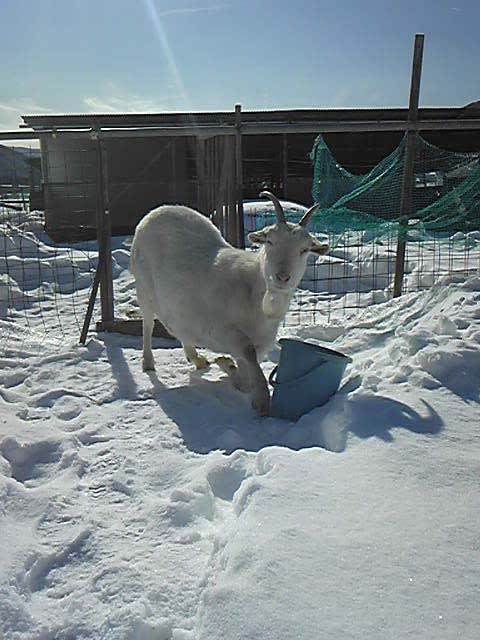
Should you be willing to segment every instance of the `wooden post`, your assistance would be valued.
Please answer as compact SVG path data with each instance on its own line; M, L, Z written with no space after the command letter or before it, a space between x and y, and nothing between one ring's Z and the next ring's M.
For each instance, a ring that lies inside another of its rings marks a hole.
M228 136L229 141L228 148L228 173L227 196L228 218L233 221L235 232L235 245L239 247L240 232L238 226L239 221L237 215L236 179L236 144L235 140L232 136Z
M103 270L103 265L99 255L97 267L94 278L85 317L79 342L81 344L85 344L92 316L100 282L100 278Z
M106 172L107 163L105 150L97 134L93 133L92 139L96 140L97 173L96 206L97 239L98 249L98 262L80 338L80 344L85 343L92 316L97 293L100 285L101 309L101 322L97 324L97 330L103 330L102 326L106 323L112 324L114 320L114 309L112 263L111 246L111 223L108 208L108 192Z
M200 211L205 214L209 213L207 205L207 191L205 165L205 138L197 135L196 140L196 152L197 174L197 205Z
M225 140L224 136L217 136L213 139L215 143L214 148L214 185L215 183L214 196L215 208L221 226L220 227L222 234L227 240L231 240L228 236L229 231L228 222L224 205L225 203L225 180L226 176L225 155Z
M170 148L171 172L171 177L169 185L169 199L173 202L175 198L177 191L177 140L175 137L171 139Z
M235 158L236 208L237 220L237 246L245 249L244 215L243 206L243 165L242 142L242 132L241 109L241 105L237 104L235 107Z
M226 213L227 225L227 240L235 246L239 246L239 233L238 224L239 220L237 214L235 180L235 150L234 141L232 136L223 136L223 153L222 186L223 199Z
M206 171L208 192L207 207L207 213L212 214L214 223L221 232L223 232L223 230L219 214L216 210L215 193L215 157L216 139L212 137L206 141L206 167L207 167Z
M412 212L414 177L414 162L417 131L409 127L406 136L405 161L403 174L400 207L399 229L398 236L395 269L395 274L393 296L397 297L401 295L403 287L408 220ZM416 34L415 38L411 81L408 118L409 124L418 124L418 111L424 40L424 34Z
M286 200L288 197L287 192L288 194L288 142L287 135L285 132L282 136L282 166L283 196Z
M96 208L97 224L97 237L99 256L99 260L103 266L100 276L100 284L101 312L102 322L112 322L114 318L113 283L112 270L111 239L111 225L110 216L108 208L108 184L106 172L107 166L107 161L105 149L101 141L97 136L96 150L97 152L97 204Z

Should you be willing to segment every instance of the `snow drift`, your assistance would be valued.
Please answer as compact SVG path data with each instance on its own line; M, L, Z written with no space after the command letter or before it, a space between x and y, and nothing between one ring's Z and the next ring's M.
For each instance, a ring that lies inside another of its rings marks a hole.
M96 640L284 640L338 637L344 639L373 638L476 639L480 623L478 539L479 513L480 276L445 278L431 289L371 307L354 317L332 316L330 322L283 328L280 334L319 342L352 356L341 390L324 406L304 415L297 423L257 418L242 394L234 391L216 367L202 373L192 371L175 342L155 341L157 374L141 372L141 338L92 333L85 347L76 345L77 334L46 341L40 325L33 329L1 320L0 330L9 334L0 344L0 633L7 640L87 639ZM125 309L133 296L125 246L116 248L116 286ZM274 364L273 359L262 364L268 374Z

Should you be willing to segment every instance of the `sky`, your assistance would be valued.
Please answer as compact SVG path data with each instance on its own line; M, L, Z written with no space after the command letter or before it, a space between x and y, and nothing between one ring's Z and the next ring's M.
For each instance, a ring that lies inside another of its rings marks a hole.
M289 0L177 0L1 0L0 11L0 130L16 130L23 114L140 112L230 110L239 102L243 109L328 108L407 106L414 35L418 32L426 34L420 101L420 106L461 106L480 98L479 62L480 58L480 2L476 0Z

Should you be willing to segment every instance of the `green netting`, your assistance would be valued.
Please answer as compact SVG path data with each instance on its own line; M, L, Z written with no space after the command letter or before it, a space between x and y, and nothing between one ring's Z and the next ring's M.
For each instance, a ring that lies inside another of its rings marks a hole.
M313 222L313 230L321 232L342 233L348 230L370 230L381 234L404 221L400 214L400 204L406 152L406 136L395 150L365 175L354 175L336 162L322 136L317 137L311 155L314 172L312 193L314 201L322 205ZM408 214L408 227L415 227L418 232L454 232L460 230L480 230L480 153L460 153L439 149L416 134L415 139L414 174L412 209Z

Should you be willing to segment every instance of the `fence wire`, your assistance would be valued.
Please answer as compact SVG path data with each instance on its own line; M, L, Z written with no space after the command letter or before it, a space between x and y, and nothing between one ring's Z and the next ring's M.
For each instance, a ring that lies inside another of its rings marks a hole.
M397 224L387 224L380 230L355 230L347 229L341 232L317 232L318 236L329 244L330 249L327 255L320 257L310 256L307 269L292 303L286 322L291 325L330 322L333 316L353 315L374 304L385 302L392 298L395 275L395 264L399 229ZM459 228L454 232L419 232L414 226L407 236L403 294L427 289L442 281L446 277L466 277L480 272L480 230L473 230L467 219L463 229ZM275 223L275 214L268 204L247 202L246 207L246 242L248 246L248 232ZM282 201L288 221L297 222L306 208L295 203Z
M0 188L0 342L19 339L20 334L26 341L30 333L53 345L54 340L79 339L98 260L98 246L95 240L70 241L51 237L46 231L44 213L33 206L38 186L24 173L20 175L17 155L12 153L11 181ZM373 230L346 229L340 232L324 232L314 224L314 232L328 241L330 252L321 258L310 256L307 268L285 321L285 325L326 324L343 315L353 315L371 305L386 301L392 297L398 232L396 223L389 223ZM480 232L466 222L465 227L457 226L455 233L411 229L407 235L404 293L425 289L441 281L444 276L462 277L480 271ZM115 312L115 318L135 318L139 316L133 277L128 269L131 239L130 235L112 238L112 264ZM245 234L273 223L277 217L270 202L244 201L244 222ZM293 222L298 221L305 210L304 205L283 201L287 219ZM77 195L64 189L68 196L67 209L73 211L69 224L74 228L78 201ZM61 158L57 149L56 163L67 164L67 158ZM77 164L85 163L85 153L80 150ZM182 202L181 193L174 200ZM273 188L268 184L262 184L262 188ZM93 209L88 211L90 217L95 213Z
M26 338L31 334L53 338L70 338L79 335L97 261L96 242L70 245L54 243L44 231L43 213L36 211L30 212L28 206L23 207L19 201L18 205L0 205L0 298L1 340L8 340L14 324L16 332L22 327Z

